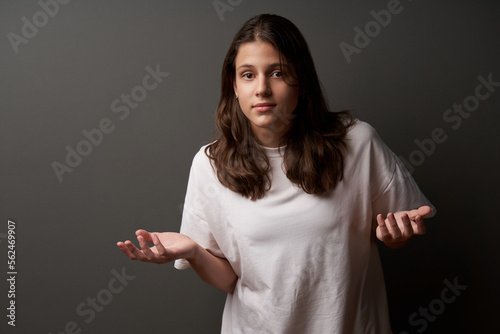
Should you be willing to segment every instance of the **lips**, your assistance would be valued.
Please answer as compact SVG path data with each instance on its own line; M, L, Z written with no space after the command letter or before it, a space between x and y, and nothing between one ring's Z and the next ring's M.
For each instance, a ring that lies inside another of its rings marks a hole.
M263 112L270 110L274 107L276 106L276 104L270 103L257 103L259 104L255 104L253 107L256 111Z

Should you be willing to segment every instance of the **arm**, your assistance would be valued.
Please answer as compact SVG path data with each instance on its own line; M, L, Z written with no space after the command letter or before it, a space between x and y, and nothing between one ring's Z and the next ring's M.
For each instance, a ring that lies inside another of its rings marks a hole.
M386 244L389 248L399 248L407 244L413 235L421 235L425 234L425 225L423 216L430 214L432 210L430 206L423 206L417 209L409 211L402 211L388 214L386 219L384 220L382 213L377 215L377 221L378 225L376 229L376 234L377 238Z
M190 263L192 267L201 279L207 283L221 290L229 293L233 293L238 277L227 260L213 255L205 249L198 245L197 250L198 255L187 259Z
M227 260L213 255L187 236L177 233L166 232L162 233L150 233L144 230L138 230L136 234L141 249L138 249L131 241L119 242L117 244L121 251L131 259L146 262L160 264L169 262L182 258L188 260L195 271L202 280L211 285L221 290L229 293L233 292L238 277ZM153 243L154 247L149 247L147 242Z

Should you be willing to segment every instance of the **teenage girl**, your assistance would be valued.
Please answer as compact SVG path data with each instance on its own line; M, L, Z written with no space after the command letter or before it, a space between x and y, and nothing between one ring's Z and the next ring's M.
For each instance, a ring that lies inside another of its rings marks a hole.
M426 233L423 217L431 217L435 211L397 157L387 147L369 124L351 118L349 112L329 112L306 41L293 23L283 17L265 14L250 18L237 33L230 46L223 64L221 96L216 113L218 136L214 142L201 148L194 158L189 177L180 233L153 233L143 230L136 231L139 248L130 241L118 242L118 246L130 259L153 263L174 262L177 269L193 268L202 280L228 293L222 321L222 333L391 333L384 281L375 238L394 248L403 246L413 235Z

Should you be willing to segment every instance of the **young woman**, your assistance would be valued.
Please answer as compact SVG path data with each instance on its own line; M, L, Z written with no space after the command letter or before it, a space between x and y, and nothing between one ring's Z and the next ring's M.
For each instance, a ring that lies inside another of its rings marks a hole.
M385 145L369 124L351 118L348 112L331 113L327 108L306 41L293 23L283 17L265 14L248 20L235 36L223 63L221 96L215 119L220 134L214 142L201 148L194 158L189 179L180 233L151 233L142 229L136 232L140 248L128 241L117 245L130 259L154 263L174 262L177 269L192 267L203 280L228 293L223 316L222 333L391 333L384 283L375 237L390 247L401 247L415 234L425 234L424 217L432 216L435 210L397 158Z

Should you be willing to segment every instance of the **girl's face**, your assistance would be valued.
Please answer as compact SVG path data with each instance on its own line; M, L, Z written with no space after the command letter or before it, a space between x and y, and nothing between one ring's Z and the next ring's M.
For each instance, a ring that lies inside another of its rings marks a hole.
M263 146L270 147L277 147L284 144L284 136L292 126L293 114L298 102L299 90L298 86L291 86L283 80L283 75L280 65L279 53L271 44L259 41L242 44L239 48L235 61L235 71L234 90L242 110L249 121L254 134ZM288 82L294 76L293 68L286 68L282 65L284 71L288 73Z

